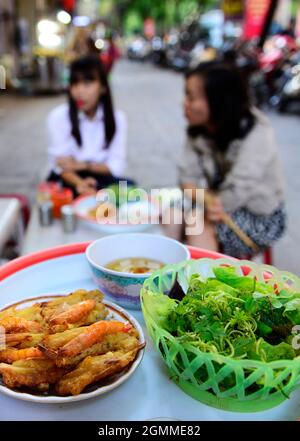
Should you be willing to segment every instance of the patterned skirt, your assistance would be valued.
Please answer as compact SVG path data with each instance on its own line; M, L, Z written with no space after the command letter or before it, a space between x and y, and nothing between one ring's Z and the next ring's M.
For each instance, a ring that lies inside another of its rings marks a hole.
M286 215L284 207L280 207L276 211L269 215L257 215L244 208L236 210L231 216L233 220L253 241L257 245L261 251L269 247L283 235L286 224ZM246 258L253 255L253 250L246 245L244 243L226 224L220 222L216 224L216 231L217 237L222 253L239 258Z

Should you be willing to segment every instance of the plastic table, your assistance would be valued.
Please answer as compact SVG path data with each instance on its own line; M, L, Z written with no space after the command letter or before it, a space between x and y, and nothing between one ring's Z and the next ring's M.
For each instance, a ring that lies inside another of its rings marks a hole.
M0 420L68 420L72 421L83 420L102 421L125 420L138 420L142 421L159 418L196 421L203 420L296 420L300 414L300 402L298 393L294 393L291 398L276 408L258 413L234 413L222 411L205 405L195 400L186 394L173 383L168 376L167 369L148 336L141 311L130 311L143 327L147 342L143 359L139 367L134 373L124 384L105 395L93 399L65 405L45 404L37 404L14 399L4 395L0 395ZM58 247L19 258L0 268L0 308L7 304L26 298L53 293L67 293L79 288L94 289L95 287L84 253L87 243ZM191 249L193 258L206 257L218 258L219 254L201 250Z
M96 230L79 221L78 220L76 231L69 233L64 233L62 223L60 219L54 219L52 225L48 226L41 226L39 222L38 210L37 206L33 206L31 215L25 236L21 252L21 255L25 255L39 251L48 249L55 246L66 245L81 242L95 240L108 234ZM162 228L158 225L152 225L145 232L149 233L162 234Z

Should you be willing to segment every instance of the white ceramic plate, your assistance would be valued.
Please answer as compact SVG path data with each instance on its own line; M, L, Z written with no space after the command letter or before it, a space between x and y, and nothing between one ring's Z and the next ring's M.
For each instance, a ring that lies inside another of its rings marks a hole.
M111 382L104 386L90 385L92 386L87 387L86 392L82 392L81 394L74 396L61 397L57 395L51 395L33 394L8 388L0 379L0 392L11 397L21 400L48 404L53 403L67 403L85 400L99 396L107 393L114 389L123 383L132 375L139 365L143 357L144 349L141 349L138 353L135 359L128 369L126 369L117 376L113 377L112 378ZM109 311L108 318L124 322L130 322L136 329L139 335L139 339L141 344L145 343L145 338L141 327L132 315L119 306L104 299L103 302ZM21 308L24 308L36 302L51 300L61 296L55 295L47 295L25 300L12 304L6 306L5 308L12 306L17 306Z
M146 221L131 223L124 222L111 224L106 222L100 223L89 215L89 211L99 205L96 199L96 196L80 196L74 200L73 207L76 215L80 222L97 231L109 234L118 233L126 233L141 232L152 226L150 222ZM159 213L159 209L156 202L150 200L131 202L124 206L119 207L118 212L120 219L125 220L127 219L127 213L140 213L140 218L147 220L151 217L158 225Z

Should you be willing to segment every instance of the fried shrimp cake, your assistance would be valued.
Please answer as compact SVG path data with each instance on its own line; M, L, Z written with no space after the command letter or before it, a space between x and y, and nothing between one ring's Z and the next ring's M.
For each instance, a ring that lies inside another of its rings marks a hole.
M0 363L0 372L2 375L4 384L11 388L16 388L24 386L40 390L48 390L50 384L54 384L64 375L66 371L57 367L53 361L41 359L39 360L23 360L17 361L12 364Z
M98 290L91 291L81 290L77 290L69 295L49 302L41 303L42 315L49 329L50 333L62 332L68 329L76 327L90 324L96 321L104 319L107 315L108 312L104 304L102 303L103 297L102 293Z
M57 358L56 353L48 347L42 346L41 345L40 349L45 352L48 357L54 359L57 366L62 367L68 367L77 365L79 362L88 356L96 355L100 355L112 351L116 351L120 350L127 351L131 350L139 344L139 341L135 335L128 333L119 332L117 333L105 336L101 342L95 344L88 348L84 350L79 354L72 357L67 357Z
M145 345L139 345L128 352L120 351L110 352L97 356L88 356L80 363L76 369L70 372L60 379L56 386L56 390L58 394L63 396L68 395L75 395L80 394L85 387L107 377L120 372L133 361L139 349L140 349Z

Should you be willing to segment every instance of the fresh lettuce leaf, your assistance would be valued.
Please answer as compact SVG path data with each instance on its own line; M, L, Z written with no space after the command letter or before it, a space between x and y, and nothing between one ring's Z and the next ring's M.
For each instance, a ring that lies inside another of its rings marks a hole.
M147 312L157 324L163 328L166 326L168 316L176 306L177 304L176 300L171 299L166 295L162 294L152 293L148 290L147 296L144 297L144 305Z
M291 345L285 342L281 342L280 344L276 345L272 345L263 340L262 340L259 346L259 355L260 353L262 359L268 362L274 361L277 360L290 360L295 358L296 354L294 350Z
M256 286L256 282L253 278L245 276L241 276L237 275L234 267L217 267L212 270L218 280L233 288L237 289L242 292L248 293L249 291L250 293L254 292Z
M235 267L225 267L221 266L213 269L215 275L218 280L238 290L242 293L252 293L255 291L266 294L270 293L270 294L274 292L273 287L265 283L258 282L250 276L242 276L237 274Z

